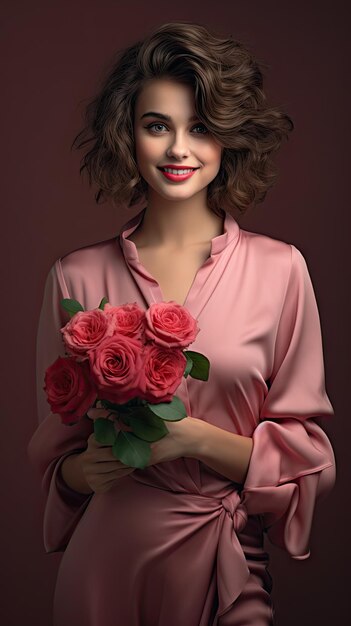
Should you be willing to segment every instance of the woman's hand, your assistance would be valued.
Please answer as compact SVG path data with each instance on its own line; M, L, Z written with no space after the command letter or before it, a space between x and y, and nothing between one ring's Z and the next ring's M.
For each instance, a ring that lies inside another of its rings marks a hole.
M153 465L161 462L173 460L182 457L192 457L196 458L197 454L201 447L202 440L201 435L205 423L198 419L188 416L178 421L164 421L169 432L160 440L150 443L151 451L151 455L147 466Z
M101 444L95 439L94 433L92 433L87 440L88 446L86 450L79 454L79 460L82 471L86 481L92 490L97 493L104 493L114 486L116 482L125 476L133 472L136 468L125 465L112 454L112 446Z

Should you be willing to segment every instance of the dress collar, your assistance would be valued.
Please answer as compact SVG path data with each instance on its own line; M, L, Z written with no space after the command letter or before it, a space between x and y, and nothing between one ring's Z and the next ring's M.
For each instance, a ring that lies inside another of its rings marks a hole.
M221 207L220 211L224 219L224 233L211 239L211 249L210 256L212 257L220 253L231 244L236 242L240 233L240 228L238 223L232 215L223 209ZM144 216L147 207L145 207L137 214L122 226L119 236L120 243L125 259L131 261L139 261L138 252L135 243L126 238L134 232L141 222Z

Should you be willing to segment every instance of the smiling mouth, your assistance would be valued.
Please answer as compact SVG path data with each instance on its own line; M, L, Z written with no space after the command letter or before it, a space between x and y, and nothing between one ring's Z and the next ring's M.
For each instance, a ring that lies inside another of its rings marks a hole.
M162 167L158 167L159 170L165 172L176 175L179 174L187 174L196 170L200 168L175 168Z

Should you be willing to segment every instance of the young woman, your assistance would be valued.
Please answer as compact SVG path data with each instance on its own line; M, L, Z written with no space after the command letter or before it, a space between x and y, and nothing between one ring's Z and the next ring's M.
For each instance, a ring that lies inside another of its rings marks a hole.
M325 387L322 340L316 299L304 255L292 244L242 229L232 214L263 200L276 175L272 157L294 126L288 115L268 105L262 87L262 72L250 52L238 41L211 33L203 26L187 22L165 24L120 54L98 95L87 108L86 126L73 143L77 148L92 143L82 166L100 189L95 199L108 198L116 205L132 206L144 199L146 206L123 226L119 236L75 250L54 263L47 277L38 331L37 369L40 425L30 440L29 455L42 474L45 494L44 539L46 552L63 551L54 598L54 626L266 626L273 623L272 582L268 569L269 555L264 549L264 535L296 559L307 559L315 501L329 492L335 481L335 461L331 445L317 418L334 415ZM153 302L172 301L185 306L198 321L200 331L190 348L206 355L211 362L208 382L184 377L176 395L184 402L189 416L178 422L167 422L169 433L153 445L150 462L144 470L125 466L113 456L110 447L97 444L89 417L68 428L49 409L43 389L44 371L63 351L60 328L69 320L59 303L63 297L78 299L86 309L95 309L105 294L112 305L135 301L146 310Z

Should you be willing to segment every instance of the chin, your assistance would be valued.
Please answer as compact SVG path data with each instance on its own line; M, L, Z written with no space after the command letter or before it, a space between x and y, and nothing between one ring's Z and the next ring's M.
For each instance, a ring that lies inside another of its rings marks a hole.
M157 190L153 189L154 193L156 193L160 196L168 200L181 201L189 199L195 196L201 192L202 190L187 191L182 193L179 193L179 191L172 192L172 191L168 192L163 190Z

